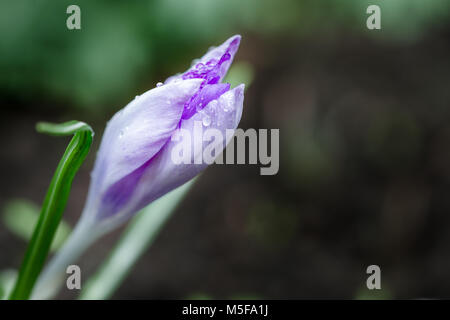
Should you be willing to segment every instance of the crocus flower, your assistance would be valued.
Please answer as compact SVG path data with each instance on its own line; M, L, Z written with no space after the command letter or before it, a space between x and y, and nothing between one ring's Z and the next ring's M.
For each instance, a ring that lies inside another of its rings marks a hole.
M125 219L157 198L193 178L206 167L206 164L198 165L189 164L176 166L171 159L171 150L175 143L171 138L179 128L192 129L194 121L203 121L205 117L209 117L208 126L223 130L236 128L241 116L243 100L243 85L230 90L230 85L221 83L239 46L240 36L234 36L218 47L210 51L185 73L171 77L155 88L139 96L111 119L105 131L92 175L91 186L84 214L95 220L100 224L113 225Z
M48 297L55 286L48 282L57 281L55 276L73 260L77 258L89 244L102 234L118 226L151 202L191 179L207 167L206 163L175 164L171 158L171 153L177 142L172 139L179 129L193 130L195 121L201 121L205 127L217 129L223 133L227 130L236 128L242 115L244 84L230 90L230 85L222 82L232 62L240 42L240 35L235 35L219 46L211 49L190 68L186 72L168 78L164 83L158 83L156 87L138 96L108 122L97 156L91 178L87 201L80 221L63 248L42 274L36 287L37 297ZM223 134L224 140L230 139L229 135ZM223 147L229 141L223 141Z

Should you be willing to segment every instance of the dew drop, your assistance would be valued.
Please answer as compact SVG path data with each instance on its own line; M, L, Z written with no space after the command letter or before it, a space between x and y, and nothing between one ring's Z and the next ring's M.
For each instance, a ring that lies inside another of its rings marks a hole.
M194 59L191 64L191 67L193 67L201 60L199 59Z
M203 125L207 127L208 126L211 124L211 118L208 114L204 114L202 120Z
M156 87L160 87L164 84L162 82L158 82L156 85Z
M124 131L122 130L120 130L119 134L119 138L122 138L124 134Z
M218 101L216 100L212 100L211 102L210 100L209 106L211 109L215 111L218 105Z
M223 107L224 112L234 111L232 110L234 110L234 106L233 105L229 103L225 103L224 108Z

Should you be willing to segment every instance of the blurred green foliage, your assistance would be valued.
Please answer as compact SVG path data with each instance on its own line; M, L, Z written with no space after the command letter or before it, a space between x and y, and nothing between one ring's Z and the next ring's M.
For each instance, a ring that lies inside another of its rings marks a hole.
M12 289L14 284L17 277L17 271L12 269L6 269L0 271L0 300L6 300L6 299L9 295Z
M232 65L227 74L223 82L230 83L232 89L233 88L240 84L245 83L245 90L247 90L249 86L252 82L254 77L254 68L250 63L246 62L237 62Z
M30 240L40 213L40 208L35 204L29 201L22 199L12 199L4 206L3 221L4 225L14 234L28 242ZM61 221L52 243L51 251L55 251L56 249L60 248L72 230L66 222Z
M372 162L388 170L397 171L403 170L414 163L411 159L416 159L420 151L422 137L423 133L421 131L420 123L414 118L412 114L404 111L402 112L390 110L389 112L381 112L377 115L368 129L367 136L366 151Z
M299 216L296 211L295 211L290 208L281 206L269 201L255 203L250 210L248 215L247 234L252 238L259 242L269 249L277 249L286 245L287 245L294 235L298 228Z
M333 34L341 29L390 38L410 40L416 38L449 18L450 1L444 0L370 0L327 1L307 0L303 1L291 0L278 1L270 0L234 0L220 1L198 0L112 1L58 1L40 0L31 2L10 0L0 1L0 93L32 103L37 97L46 100L53 100L72 107L81 107L91 112L101 111L107 107L116 109L129 101L137 92L146 91L159 81L174 73L182 71L188 67L189 61L204 53L206 46L219 43L234 33L249 33L272 37L279 35L310 36L319 33ZM366 9L369 4L380 4L382 11L382 32L369 32L365 27ZM67 30L66 25L66 9L72 3L81 7L81 30Z
M388 300L393 299L392 291L388 288L382 287L384 288L378 289L370 290L365 287L361 287L357 292L355 296L356 301L357 300Z

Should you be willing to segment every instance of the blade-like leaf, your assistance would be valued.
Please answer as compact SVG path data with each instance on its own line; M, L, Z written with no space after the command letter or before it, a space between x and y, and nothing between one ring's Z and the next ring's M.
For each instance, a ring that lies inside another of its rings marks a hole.
M65 136L72 135L78 133L88 133L93 138L94 132L91 127L87 124L83 122L73 120L63 123L59 124L44 122L40 122L36 124L36 129L39 133L43 133L56 136Z
M20 269L18 278L12 293L9 299L28 299L38 276L41 271L44 264L67 202L72 182L75 175L87 155L92 143L93 131L87 124L76 121L71 121L61 124L38 123L37 128L39 132L47 133L53 135L67 135L74 134L55 172L44 200L39 219L28 247Z
M7 202L4 208L3 219L2 219L5 226L14 234L27 241L31 239L34 229L39 217L39 207L33 202L23 199L14 199ZM60 248L70 233L71 232L71 228L66 222L62 220L59 225L50 249L52 252Z

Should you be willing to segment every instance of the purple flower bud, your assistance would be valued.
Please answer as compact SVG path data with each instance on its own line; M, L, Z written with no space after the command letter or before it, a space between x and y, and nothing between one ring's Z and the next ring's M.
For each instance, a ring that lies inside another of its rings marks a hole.
M164 83L136 98L110 120L104 133L93 170L86 204L80 221L60 252L55 257L42 273L34 290L33 298L43 299L51 297L56 291L65 275L64 270L75 259L93 242L104 233L119 225L139 210L166 193L192 179L206 167L206 163L196 161L199 152L194 150L188 163L176 164L171 157L180 143L184 146L184 142L177 142L175 138L181 131L194 132L200 123L207 127L221 133L222 141L213 141L223 149L230 138L228 129L236 129L242 115L244 84L230 90L230 85L221 83L231 64L240 42L240 36L234 36L218 47L210 50L192 67L184 73L169 78ZM201 139L200 150L209 144Z
M115 226L154 200L191 179L206 168L207 164L174 164L171 158L171 153L176 143L172 138L179 129L193 130L195 121L201 121L206 115L208 128L219 129L222 133L227 129L236 129L241 117L243 104L243 84L230 90L230 85L221 83L231 64L240 42L240 36L234 36L218 47L211 49L188 70L184 73L170 77L164 83L136 98L110 120L106 127L91 178L91 183L83 218L105 226ZM229 141L222 141L224 146ZM224 140L228 138L223 134Z

